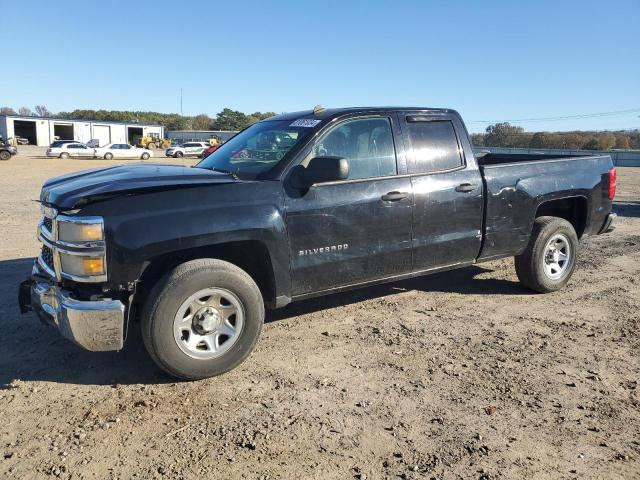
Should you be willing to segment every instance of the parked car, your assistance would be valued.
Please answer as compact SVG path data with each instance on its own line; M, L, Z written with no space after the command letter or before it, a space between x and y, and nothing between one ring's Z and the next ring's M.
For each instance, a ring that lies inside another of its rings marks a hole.
M506 257L515 257L515 271L521 283L534 292L552 292L565 287L576 267L580 238L612 231L612 204L616 187L616 171L609 156L488 154L476 158L461 118L454 110L414 108L357 108L316 110L284 114L253 124L193 168L178 165L138 164L74 173L46 181L39 198L45 207L38 234L43 246L30 277L20 285L19 304L23 312L31 308L66 337L88 350L122 350L129 322L139 320L145 346L158 366L178 378L195 379L221 374L238 366L252 352L262 329L266 307L277 308L294 301L455 268Z
M105 146L95 149L95 153L96 157L103 158L109 160L115 158L131 158L147 160L154 154L151 151L126 144L109 144Z
M94 149L88 147L84 144L79 142L73 142L69 143L63 143L58 146L52 146L47 149L46 154L47 157L54 157L66 159L72 157L77 157L94 158Z
M219 144L211 145L200 154L200 158L204 159L205 158L218 149L222 144L223 143L217 143Z
M182 144L176 145L169 148L165 151L165 156L177 158L185 156L200 156L204 150L211 146L206 142L187 142Z
M17 154L18 152L17 147L3 142L1 143L0 144L0 160L3 161L9 160L12 156Z
M54 148L59 147L65 144L74 143L83 143L76 140L56 140L50 144L50 148ZM90 145L86 144L84 144L88 146Z

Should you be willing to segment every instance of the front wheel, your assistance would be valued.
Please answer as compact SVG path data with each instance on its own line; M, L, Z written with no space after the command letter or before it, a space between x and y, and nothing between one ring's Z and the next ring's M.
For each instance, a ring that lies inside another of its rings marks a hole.
M183 263L170 272L153 288L143 310L142 321L142 335L147 350L154 361L167 373L180 378L193 380L216 376L235 368L248 357L258 340L264 320L264 304L259 288L247 273L230 263L214 259L200 259Z
M175 158L179 158L183 157L183 153L181 152L176 152L174 155Z
M556 217L545 216L536 219L528 246L522 254L515 257L515 265L517 276L523 285L537 292L546 293L559 290L565 286L571 277L575 269L579 243L574 227L566 220Z
M149 153L144 153L141 155L141 159L146 160L150 158L150 157Z
M0 160L5 161L10 159L11 157L11 153L3 150L4 151L0 151Z

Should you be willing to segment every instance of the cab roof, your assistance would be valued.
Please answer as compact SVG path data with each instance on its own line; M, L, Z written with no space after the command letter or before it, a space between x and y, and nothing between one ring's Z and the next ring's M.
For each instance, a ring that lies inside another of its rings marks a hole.
M267 119L264 121L292 120L308 118L320 119L323 120L352 113L361 113L385 111L414 111L440 113L456 113L454 110L441 108L419 107L387 107L355 107L333 108L327 108L315 114L313 109L294 112L285 113L274 116Z

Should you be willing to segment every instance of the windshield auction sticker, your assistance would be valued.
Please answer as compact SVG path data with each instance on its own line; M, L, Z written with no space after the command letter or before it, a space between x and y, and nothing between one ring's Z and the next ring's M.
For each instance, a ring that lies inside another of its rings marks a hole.
M299 119L290 124L291 127L301 127L312 128L319 124L322 120L310 119Z

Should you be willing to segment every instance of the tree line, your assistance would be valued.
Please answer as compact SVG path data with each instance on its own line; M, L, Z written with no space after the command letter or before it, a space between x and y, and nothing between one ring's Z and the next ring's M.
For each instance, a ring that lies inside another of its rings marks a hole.
M640 149L640 130L602 131L536 132L525 132L523 128L505 122L488 126L484 133L471 134L472 143L476 147L503 147L520 148L601 150L622 149Z
M170 130L240 130L256 122L277 115L273 112L256 112L248 114L235 110L225 108L213 118L206 114L191 116L185 116L173 113L166 113L143 111L125 111L78 109L68 112L51 113L45 105L36 105L33 111L27 107L21 107L16 111L10 107L0 107L0 114L48 117L53 116L66 119L81 119L99 121L111 121L131 123L159 124ZM547 132L525 132L523 128L506 122L489 125L483 133L471 134L471 140L475 147L492 147L574 149L597 150L624 149L640 149L640 130Z
M78 119L100 121L110 121L131 123L156 124L162 125L169 130L240 130L256 122L275 115L275 112L256 112L248 114L235 110L225 108L213 118L204 113L193 116L185 116L173 113L166 113L143 111L126 111L77 109L70 112L51 113L44 105L38 105L32 110L27 107L21 107L16 111L10 107L0 107L0 114L11 115L18 115L45 117L56 117L66 119Z

